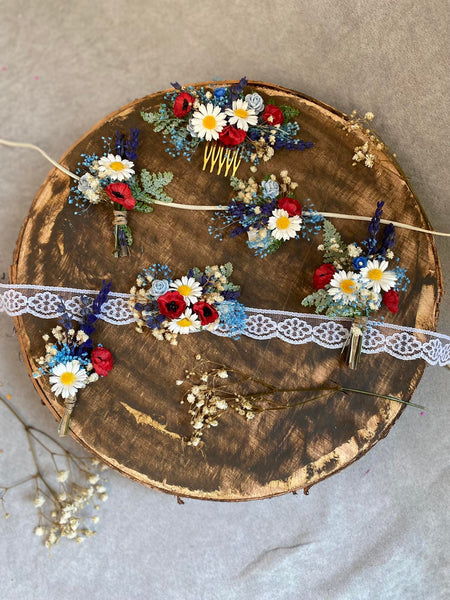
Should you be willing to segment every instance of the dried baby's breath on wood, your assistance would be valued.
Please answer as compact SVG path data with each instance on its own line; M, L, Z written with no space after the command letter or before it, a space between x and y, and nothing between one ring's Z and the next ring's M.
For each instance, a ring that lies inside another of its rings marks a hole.
M339 392L348 393L352 392L402 403L424 410L423 407L392 396L387 396L352 388L343 387L337 384L319 387L310 387L280 388L242 371L205 360L197 354L198 366L191 370L186 370L184 379L175 381L177 386L186 386L180 404L188 406L192 433L186 441L189 446L199 446L206 431L219 426L219 421L229 410L234 411L247 422L253 420L257 414L267 411L282 410L305 405L316 400L329 398ZM284 396L303 394L305 399L298 402L284 403L278 400Z

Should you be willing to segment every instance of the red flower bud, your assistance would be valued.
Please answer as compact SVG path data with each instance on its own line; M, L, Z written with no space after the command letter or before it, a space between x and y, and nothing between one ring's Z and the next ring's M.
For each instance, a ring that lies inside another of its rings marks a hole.
M159 309L161 314L171 319L175 319L181 316L187 306L185 301L182 295L177 291L169 291L164 294L158 297L157 301Z
M283 113L279 108L271 104L267 104L262 115L263 120L264 120L270 125L276 125L280 124L281 125L284 121Z
M214 322L220 317L216 309L211 305L205 302L201 301L194 304L192 308L195 313L199 316L201 324L203 326Z
M173 107L174 115L178 118L183 118L191 111L195 98L186 92L181 92L176 98L174 104L174 109Z
M91 355L91 361L94 369L96 373L100 376L106 376L108 372L112 370L113 366L113 358L111 353L108 349L101 346L98 346L92 350Z
M390 312L394 313L398 313L399 303L399 295L397 290L391 289L383 294L383 302Z
M246 137L246 132L243 130L230 125L227 125L219 134L219 140L223 145L228 146L233 146L238 145L242 143Z
M284 197L279 199L277 203L278 208L282 209L288 212L291 217L296 215L301 216L302 212L302 207L298 201L292 198L288 197Z
M127 210L131 210L136 206L136 201L132 195L131 188L127 184L123 183L112 183L105 187L105 191L113 202L117 203L121 205Z
M331 280L336 272L336 268L331 263L326 263L317 268L313 276L313 284L316 290L323 289Z

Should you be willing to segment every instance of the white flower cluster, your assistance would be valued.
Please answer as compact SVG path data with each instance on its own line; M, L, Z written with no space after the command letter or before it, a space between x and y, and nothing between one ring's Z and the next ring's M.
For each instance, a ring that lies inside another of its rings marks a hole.
M99 459L82 459L82 468L78 468L73 458L71 470L57 470L56 479L61 485L60 491L52 490L51 495L38 490L33 504L39 509L39 524L33 532L40 537L45 536L45 547L50 548L58 543L63 538L74 540L78 543L82 543L86 538L90 537L96 533L92 526L99 522L99 517L86 512L90 507L99 510L99 502L105 502L108 498L106 487L100 481L101 475L93 469L98 468L101 472L106 469L106 465L100 465ZM74 471L80 476L81 480L76 482L73 478ZM47 514L43 511L48 507Z
M255 407L251 397L242 395L231 390L232 384L228 385L226 381L229 377L229 372L225 367L197 372L187 372L186 379L195 378L197 382L184 394L181 404L188 403L189 407L188 413L192 416L190 422L194 432L187 441L187 445L198 446L206 429L218 426L218 420L227 410L232 409L247 420L255 418ZM177 385L181 385L185 381L177 381Z

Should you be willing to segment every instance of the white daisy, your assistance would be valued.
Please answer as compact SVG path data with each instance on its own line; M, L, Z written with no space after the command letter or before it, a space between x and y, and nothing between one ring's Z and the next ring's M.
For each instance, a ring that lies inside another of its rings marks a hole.
M362 277L362 281L366 284L367 287L373 289L374 292L378 293L382 290L386 292L395 286L397 279L396 273L393 271L387 271L388 261L368 260L367 266L361 269L360 273Z
M185 334L191 333L200 329L201 324L198 316L188 307L178 319L171 320L169 324L169 330L174 333Z
M184 298L185 302L190 303L195 303L201 296L203 290L201 285L192 277L183 276L181 279L177 279L170 284L170 289L173 289L179 292Z
M248 107L248 102L244 100L239 99L232 102L232 108L227 108L226 113L229 117L229 122L232 126L235 124L238 129L242 129L247 132L249 125L256 125L258 118L254 110Z
M205 106L204 104L200 105L197 111L193 115L190 121L190 125L196 135L200 138L206 138L206 141L217 140L219 136L218 134L221 132L226 124L226 116L221 110L220 106L215 106L211 103L209 103Z
M269 218L268 227L270 229L273 237L278 240L287 240L296 237L297 233L301 228L302 219L297 215L291 217L287 211L283 209L276 209L272 212L272 216Z
M340 301L344 304L347 304L355 300L358 290L360 286L357 274L352 272L338 271L334 275L330 282L331 287L327 290L329 295L336 301Z
M129 179L135 172L133 169L134 163L123 158L119 155L114 156L111 152L107 157L102 157L99 161L99 165L98 170L102 177L106 177L108 176L113 180L123 181Z
M87 375L86 370L82 368L78 360L74 360L67 363L58 363L52 370L53 375L49 377L50 384L52 384L51 390L57 396L61 395L65 399L71 396L75 396L78 390L85 387L87 380Z

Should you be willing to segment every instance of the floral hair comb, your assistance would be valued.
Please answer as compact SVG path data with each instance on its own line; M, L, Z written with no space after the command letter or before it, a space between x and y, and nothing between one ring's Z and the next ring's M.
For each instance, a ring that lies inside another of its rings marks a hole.
M268 161L278 149L303 150L313 147L313 142L306 142L296 137L300 127L294 119L300 114L298 110L290 106L268 103L257 93L243 93L249 82L244 76L236 85L219 86L215 84L197 89L191 86L186 88L177 83L171 84L176 91L167 93L157 112L141 112L144 120L153 126L155 132L161 132L169 146L166 151L173 156L183 155L189 160L201 144L205 145L204 152L203 170L209 169L211 173L217 168L217 175L234 176L242 159L255 165L262 161Z

